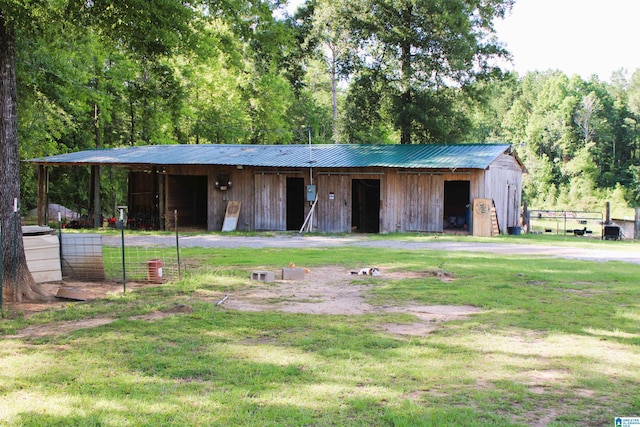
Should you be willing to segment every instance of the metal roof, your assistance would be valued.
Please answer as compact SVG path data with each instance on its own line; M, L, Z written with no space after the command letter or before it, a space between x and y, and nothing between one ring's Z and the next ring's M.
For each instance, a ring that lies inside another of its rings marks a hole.
M269 167L353 168L359 167L420 168L460 168L485 169L500 155L510 150L510 144L455 144L385 145L356 144L244 145L217 144L204 145L162 145L99 149L78 152L31 159L30 162L45 165L117 165L122 166L161 165L217 165Z

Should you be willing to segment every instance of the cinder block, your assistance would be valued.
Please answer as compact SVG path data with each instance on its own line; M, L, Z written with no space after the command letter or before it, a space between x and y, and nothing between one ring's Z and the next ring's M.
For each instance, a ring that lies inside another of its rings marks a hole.
M274 275L274 273L270 271L255 271L251 273L251 280L261 281L266 282L272 282L275 280Z
M285 280L304 280L305 275L304 270L304 268L283 268L282 271L282 279Z
M55 297L60 298L74 300L83 301L87 301L87 295L85 291L79 289L71 288L66 288L60 287Z

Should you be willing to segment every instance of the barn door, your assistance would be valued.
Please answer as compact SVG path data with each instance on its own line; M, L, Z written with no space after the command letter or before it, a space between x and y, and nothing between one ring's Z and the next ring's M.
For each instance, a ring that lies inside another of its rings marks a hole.
M317 180L318 184L318 194L317 215L318 231L323 232L349 232L351 221L350 215L351 195L350 177L342 175L319 175Z
M430 175L430 182L429 186L430 190L428 199L429 201L428 231L433 232L443 232L444 201L444 179L442 175Z
M286 229L286 177L281 174L255 174L255 230L265 230L282 231Z
M352 179L352 198L351 227L353 232L374 233L378 233L380 229L380 179Z
M428 207L426 199L426 195L428 186L427 183L428 177L423 175L411 174L406 174L406 181L405 220L405 231L427 231L427 211Z
M443 224L442 220L443 214L443 190L444 182L442 176L438 175L412 174L407 174L406 176L405 223L404 231L416 231L441 232Z
M470 226L469 222L470 220L469 210L470 206L470 181L466 180L454 180L444 182L444 210L443 214L444 222L444 228L454 230L468 230Z
M519 226L520 202L518 196L518 186L515 184L508 184L507 189L507 222L506 226L509 227Z
M289 177L286 180L286 226L287 230L300 230L304 224L305 218L305 198L306 192L303 178Z
M172 213L176 210L178 211L179 225L183 227L207 228L208 198L208 183L207 176L181 175L168 175L168 194L167 207L168 211ZM143 216L139 219L133 218L133 221L145 221L146 216Z

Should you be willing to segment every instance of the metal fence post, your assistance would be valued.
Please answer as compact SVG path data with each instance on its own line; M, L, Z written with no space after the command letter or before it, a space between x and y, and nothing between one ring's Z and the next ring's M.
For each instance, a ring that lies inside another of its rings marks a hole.
M17 256L18 236L19 216L18 209L18 205L17 198L14 198L14 233L13 268L13 283L14 295L16 295L16 299L19 300L19 297L17 297Z
M126 293L126 272L125 251L124 228L125 224L124 219L124 210L120 208L120 215L121 237L121 241L122 263L123 285L123 293Z
M2 242L2 225L0 220L0 313L3 317L4 316L3 305L3 263Z
M178 209L174 210L174 218L175 228L176 242L177 260L178 274L178 279L181 279L181 273L180 252L179 239L178 228Z

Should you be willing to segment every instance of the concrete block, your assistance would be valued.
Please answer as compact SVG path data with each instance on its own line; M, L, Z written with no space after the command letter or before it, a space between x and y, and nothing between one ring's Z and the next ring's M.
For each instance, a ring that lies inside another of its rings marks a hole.
M305 276L304 268L283 268L282 271L282 279L285 280L304 280Z
M83 290L71 288L64 288L60 287L55 297L60 298L74 300L83 301L87 301L87 294Z
M261 281L266 282L272 282L275 280L274 273L270 271L253 271L251 274L251 280Z

